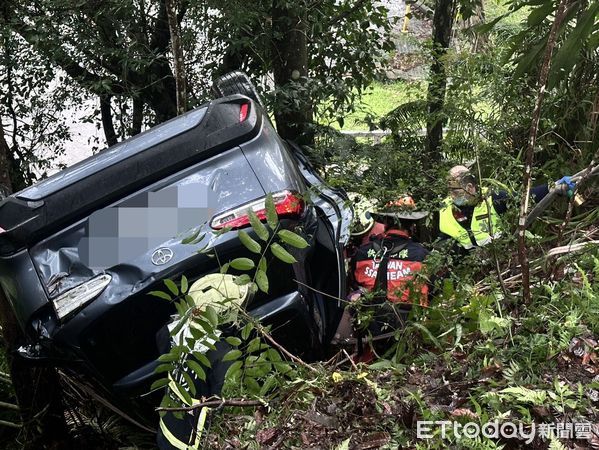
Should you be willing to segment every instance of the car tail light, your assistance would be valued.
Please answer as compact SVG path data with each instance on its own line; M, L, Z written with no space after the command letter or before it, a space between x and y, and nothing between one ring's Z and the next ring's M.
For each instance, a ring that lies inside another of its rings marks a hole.
M266 219L265 197L220 214L214 217L211 222L212 229L220 229L227 227L234 229L242 228L249 225L248 209L252 209L261 220ZM305 204L303 200L298 193L286 190L272 195L276 211L279 217L299 217L303 213Z
M249 103L244 103L240 105L239 122L241 122L245 121L248 115L249 109Z
M53 300L53 305L56 313L59 319L64 319L76 310L88 303L99 295L111 281L112 277L107 274L103 274L92 279L66 292Z

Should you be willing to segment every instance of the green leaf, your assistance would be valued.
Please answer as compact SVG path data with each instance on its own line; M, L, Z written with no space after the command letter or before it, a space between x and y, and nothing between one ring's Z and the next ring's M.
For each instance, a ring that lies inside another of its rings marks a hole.
M196 362L192 360L187 360L186 363L189 368L195 373L200 380L205 381L206 381L206 374L203 368Z
M593 2L591 5L579 19L575 28L567 37L565 41L554 57L554 61L551 68L551 75L548 84L548 88L551 89L561 80L568 76L574 66L579 59L580 52L584 47L586 41L592 32L595 21L599 12L599 2Z
M259 350L262 342L260 337L256 337L248 344L247 349L247 353L251 353L255 352Z
M243 340L247 340L248 339L251 332L254 328L254 327L251 323L247 323L243 328L241 332L241 337Z
M225 263L222 267L221 265L220 272L222 274L226 274L228 271L229 267L229 263Z
M242 367L243 363L242 361L235 361L228 369L225 375L225 380L229 380L235 377L240 371Z
M181 292L184 294L186 294L188 290L188 281L186 276L184 274L181 279Z
M261 246L258 242L251 238L247 232L241 230L237 233L241 243L250 251L257 254L260 254L262 250Z
M367 367L372 370L385 370L390 369L394 367L392 362L389 360L382 360L380 361L372 364Z
M165 408L177 407L178 405L173 401L169 395L164 395L160 404L160 407ZM160 411L159 413L160 417L164 417L166 413L166 411Z
M263 257L261 257L258 263L258 269L263 271L266 272L267 270L267 263L265 258Z
M151 391L162 388L170 383L168 378L162 378L164 379L155 380L157 381L153 382L150 388Z
M420 323L416 322L412 325L416 328L422 331L428 338L437 348L442 349L442 347L437 338L435 338L427 327Z
M175 306L178 314L182 317L185 316L187 309L186 304L183 302L175 302Z
M269 287L269 282L268 278L266 274L263 270L258 269L256 272L255 277L255 281L259 289L265 293L268 293Z
M512 13L508 12L501 15L500 15L491 21L474 26L473 29L476 33L480 35L484 35L490 32L495 25L500 21Z
M160 364L154 371L154 373L158 374L159 373L170 372L174 370L175 368L175 366L171 364Z
M222 361L234 361L238 359L242 354L241 350L234 349L232 350L231 350L223 356Z
M519 62L514 72L513 77L515 78L519 78L529 71L532 67L536 67L536 63L540 55L545 48L546 43L545 39L541 39L538 43L533 46L521 57Z
M251 259L247 258L236 258L230 262L230 266L235 269L238 270L245 271L250 270L255 267L255 264Z
M187 405L191 405L192 403L192 399L189 393L185 390L181 384L173 380L173 384L169 383L169 388L175 392L179 392Z
M225 339L227 343L235 347L238 347L242 342L242 340L237 337L233 336L229 336L225 338Z
M262 396L266 395L269 391L277 385L277 378L275 374L271 374L273 375L268 376L261 387L259 395Z
M273 200L272 194L269 193L266 197L265 201L266 215L267 222L269 226L272 230L276 230L278 223L278 216L276 211L276 207Z
M201 227L200 227L189 235L182 240L182 244L189 244L196 243L203 239L204 235L200 236Z
M291 366L288 363L284 362L273 362L273 366L275 367L277 371L284 375L289 374L292 370Z
M197 339L202 339L206 334L210 334L214 332L214 326L206 319L204 319L200 316L193 316L192 319L195 324L199 325L200 329L199 329L194 326L190 327L190 331L193 337Z
M178 360L180 356L180 353L178 353L171 351L172 352L161 355L158 359L158 361L163 362L173 362Z
M258 394L260 391L260 386L256 379L249 377L244 378L244 383L249 392L253 394Z
M249 283L252 281L250 276L247 274L243 274L234 278L234 283L241 286Z
M190 309L179 315L182 317L178 320L178 322L174 328L170 330L170 335L172 336L176 336L182 328L183 326L187 324L188 320L189 317L192 311ZM183 304L183 302L179 302L178 304Z
M291 264L297 262L297 260L286 250L280 245L277 243L273 243L270 248L273 255L282 261Z
M295 233L288 230L279 230L278 235L282 241L296 248L302 249L309 246L308 242L302 237Z
M215 309L215 308L210 305L207 305L205 311L205 316L209 321L212 326L215 327L218 325L218 315Z
M203 365L204 367L211 368L212 366L209 359L208 358L205 354L198 352L192 352L193 356L199 361L199 363Z
M192 394L191 395L195 396L197 391L194 383L193 380L189 374L188 372L182 371L181 373L188 387L188 391Z
M278 362L282 361L282 358L280 354L277 350L273 348L268 348L270 349L266 350L265 354L269 361L274 362Z
M553 11L555 6L553 2L546 2L539 7L532 10L529 14L527 19L527 23L530 28L535 27L541 24Z
M196 305L194 300L192 296L187 294L188 295L185 295L184 299L183 299L189 308L194 308Z
M176 296L179 295L179 289L176 284L176 283L169 279L167 279L163 280L164 283L171 293Z
M248 212L247 212L251 226L253 230L260 239L264 241L267 241L269 237L269 233L266 227L260 220L252 209L248 209Z
M172 297L167 293L162 291L152 291L148 294L162 299L172 301Z

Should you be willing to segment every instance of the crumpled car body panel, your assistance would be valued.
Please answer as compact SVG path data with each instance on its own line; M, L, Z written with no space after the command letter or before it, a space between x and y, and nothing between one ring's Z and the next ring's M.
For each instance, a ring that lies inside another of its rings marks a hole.
M43 184L0 203L0 225L9 220L12 225L0 241L0 284L30 342L18 353L31 361L48 361L91 377L121 402L146 392L153 378L158 356L169 349L167 325L174 311L172 303L149 294L154 290L164 290L163 278L178 280L183 274L192 282L205 274L217 272L221 263L240 256L253 256L241 244L235 232L219 234L209 224L214 216L262 198L269 192L290 191L305 199L306 205L301 215L280 220L283 228L300 228L311 245L295 254L299 262L290 266L275 259L269 266L270 293L256 295L247 307L249 312L274 327L277 341L308 360L321 356L343 307L321 293L343 298L345 294L343 248L348 238L352 212L345 206L346 196L324 184L299 148L282 141L260 108L247 98L235 95L230 102L223 98L216 103L229 109L217 116L215 105L203 106L202 120L214 120L206 136L200 133L205 124L190 126L189 117L177 128L181 133L166 143L149 142L147 151L141 145L124 159L114 157L80 163L79 174L85 177ZM110 282L95 298L65 317L58 317L53 301L100 274L110 275ZM228 110L241 102L250 102L251 124L238 131L237 116ZM79 209L54 211L67 191L76 194ZM104 192L95 192L89 177L100 179L104 175L114 179L115 193L106 182L97 185ZM202 157L187 148L194 133L199 133ZM198 233L205 237L198 245L183 244L183 238ZM174 157L173 167L164 167L164 153L183 152ZM151 171L137 167L146 161L149 166L156 164L157 153L161 162ZM165 250L169 258L155 259L158 250ZM134 176L127 184L120 179L128 173ZM206 247L209 252L198 252L199 247ZM130 165L130 172L118 165Z

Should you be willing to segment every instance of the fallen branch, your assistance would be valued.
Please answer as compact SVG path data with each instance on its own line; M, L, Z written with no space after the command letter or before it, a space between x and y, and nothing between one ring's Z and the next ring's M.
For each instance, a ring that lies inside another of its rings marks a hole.
M246 312L242 309L240 309L240 313L242 314L250 321L254 324L256 330L274 347L291 360L297 364L317 374L319 371L305 362L300 358L294 355L287 350L280 344L268 333L264 327Z
M266 404L259 400L230 399L217 399L198 403L190 406L182 407L160 407L156 408L156 411L175 412L186 412L205 407L226 407L224 406L241 407L266 406Z
M358 369L358 368L353 359L344 348L343 350L342 350L346 357L349 361L353 368L353 369L357 371Z
M300 358L294 355L288 351L282 346L272 338L273 337L260 326L258 330L263 337L274 347L294 362L299 365L317 374L319 371L305 362Z
M547 254L548 257L566 253L574 253L582 250L592 245L599 245L599 240L590 241L579 243L556 247L549 250Z

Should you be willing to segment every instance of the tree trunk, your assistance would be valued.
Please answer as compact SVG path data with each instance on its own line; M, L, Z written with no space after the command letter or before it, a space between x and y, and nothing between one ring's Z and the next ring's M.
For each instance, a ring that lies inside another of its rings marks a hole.
M0 200L12 192L11 169L9 158L10 150L4 136L4 131L2 123L0 121Z
M141 131L143 120L143 114L144 104L142 100L137 97L133 97L133 106L132 125L130 135L134 136L140 133Z
M116 133L114 127L112 118L111 101L111 96L107 95L100 95L100 105L101 119L104 132L107 144L109 147L115 145L118 141Z
M183 49L180 37L180 29L177 17L177 0L166 0L165 4L168 20L170 35L170 39L174 62L174 71L176 91L177 115L183 114L187 108L187 95L185 70Z
M306 33L307 29L306 6L303 0L294 3L290 3L284 0L274 0L272 13L274 52L273 68L276 91L288 91L304 81L308 74L308 58ZM308 125L312 122L312 109L308 99L303 96L298 104L284 100L282 93L279 92L274 113L278 132L283 138L293 140L301 144L311 144L314 139Z
M443 128L447 119L443 111L446 91L447 79L444 58L450 45L451 35L454 18L454 0L437 0L433 17L433 35L432 64L430 70L430 79L427 96L428 110L427 122L426 153L424 159L424 166L426 170L433 168L441 159L441 146L443 135Z

